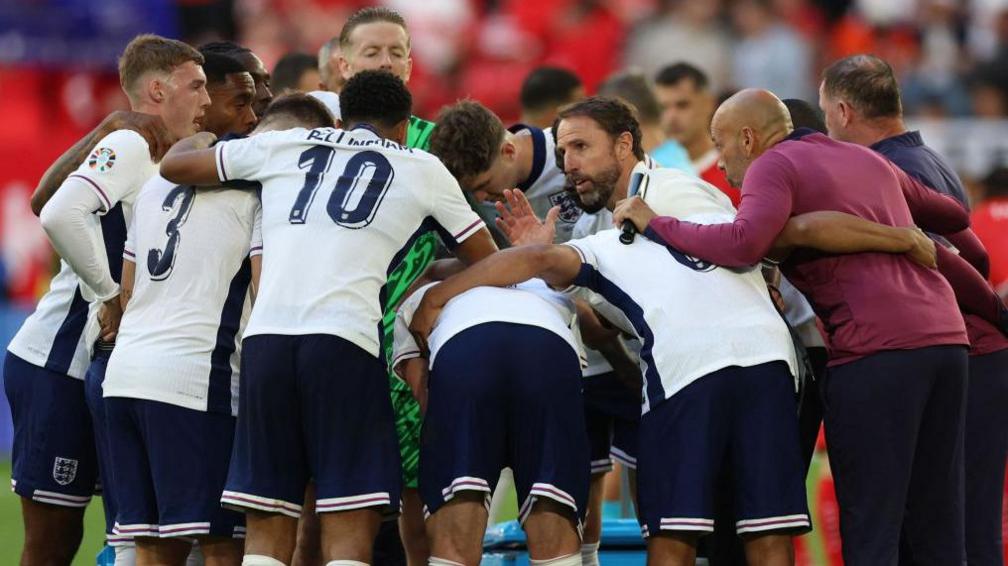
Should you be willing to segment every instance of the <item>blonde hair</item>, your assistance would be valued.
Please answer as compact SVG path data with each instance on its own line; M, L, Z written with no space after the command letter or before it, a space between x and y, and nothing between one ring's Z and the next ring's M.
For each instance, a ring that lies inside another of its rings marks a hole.
M191 60L201 66L204 62L204 58L201 53L194 48L180 41L166 38L152 34L143 34L136 37L127 45L119 59L119 69L120 83L125 93L132 99L136 96L137 83L142 76L151 71L170 73L177 67Z

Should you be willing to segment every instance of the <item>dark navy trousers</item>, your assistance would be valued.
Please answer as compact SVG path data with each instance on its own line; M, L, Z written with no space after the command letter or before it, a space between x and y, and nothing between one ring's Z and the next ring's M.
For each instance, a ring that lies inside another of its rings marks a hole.
M952 566L965 564L964 503L964 436L967 398L968 356L965 346L938 346L912 350L886 351L829 369L821 389L827 443L839 506L845 566L895 566L900 560L901 530L904 542L904 558L919 566Z

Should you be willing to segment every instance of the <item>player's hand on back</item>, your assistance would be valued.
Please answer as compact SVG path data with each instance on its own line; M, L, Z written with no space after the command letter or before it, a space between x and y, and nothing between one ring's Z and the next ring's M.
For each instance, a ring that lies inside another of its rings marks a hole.
M119 295L118 295L102 303L99 309L97 316L100 327L100 332L99 336L102 341L111 342L115 340L123 313Z
M500 216L496 222L497 226L514 246L537 244L552 244L554 240L556 221L560 211L560 206L555 206L548 211L545 222L539 219L522 191L513 189L503 191L507 205L500 202L494 203Z
M174 142L160 116L128 111L115 111L105 118L99 127L107 133L118 130L125 129L137 132L147 141L153 161L159 161L168 150Z
M905 254L913 261L925 267L932 268L937 267L935 242L922 231L919 228L914 227L905 229L911 232L913 245Z

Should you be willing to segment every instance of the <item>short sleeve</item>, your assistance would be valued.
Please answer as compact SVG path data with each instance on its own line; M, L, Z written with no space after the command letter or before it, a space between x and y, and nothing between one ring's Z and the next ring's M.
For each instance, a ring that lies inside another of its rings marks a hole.
M80 179L95 192L102 204L101 212L107 212L119 202L138 190L156 171L150 155L148 143L140 134L131 130L117 130L102 138L84 161L70 177Z
M569 241L561 245L568 246L578 253L582 264L577 276L571 286L563 290L563 292L577 296L579 287L584 287L593 288L592 284L598 274L598 261L594 247L595 243L598 239L598 235L587 237Z
M437 283L431 283L420 288L401 303L397 312L394 327L392 362L391 366L393 369L405 360L421 356L421 351L409 329L409 325L415 312L427 290Z
M430 214L443 230L442 236L446 238L445 244L450 248L460 243L477 232L485 226L483 221L467 202L458 183L441 163L436 161L431 161L429 167L430 172L427 177L429 182L428 190L432 191L432 197L430 207Z
M268 132L245 138L219 142L215 146L215 159L219 180L223 183L236 180L255 180L268 163L272 150L279 138L284 132Z
M262 233L262 208L261 203L255 207L254 218L252 228L250 248L249 252L250 256L262 255L263 248Z

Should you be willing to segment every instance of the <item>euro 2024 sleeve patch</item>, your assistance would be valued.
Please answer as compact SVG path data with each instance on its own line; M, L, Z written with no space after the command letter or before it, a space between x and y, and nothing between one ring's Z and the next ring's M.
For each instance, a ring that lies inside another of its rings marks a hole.
M94 150L89 157L88 160L89 167L99 172L105 172L111 169L114 165L116 158L115 152L111 148L105 147L99 147Z

